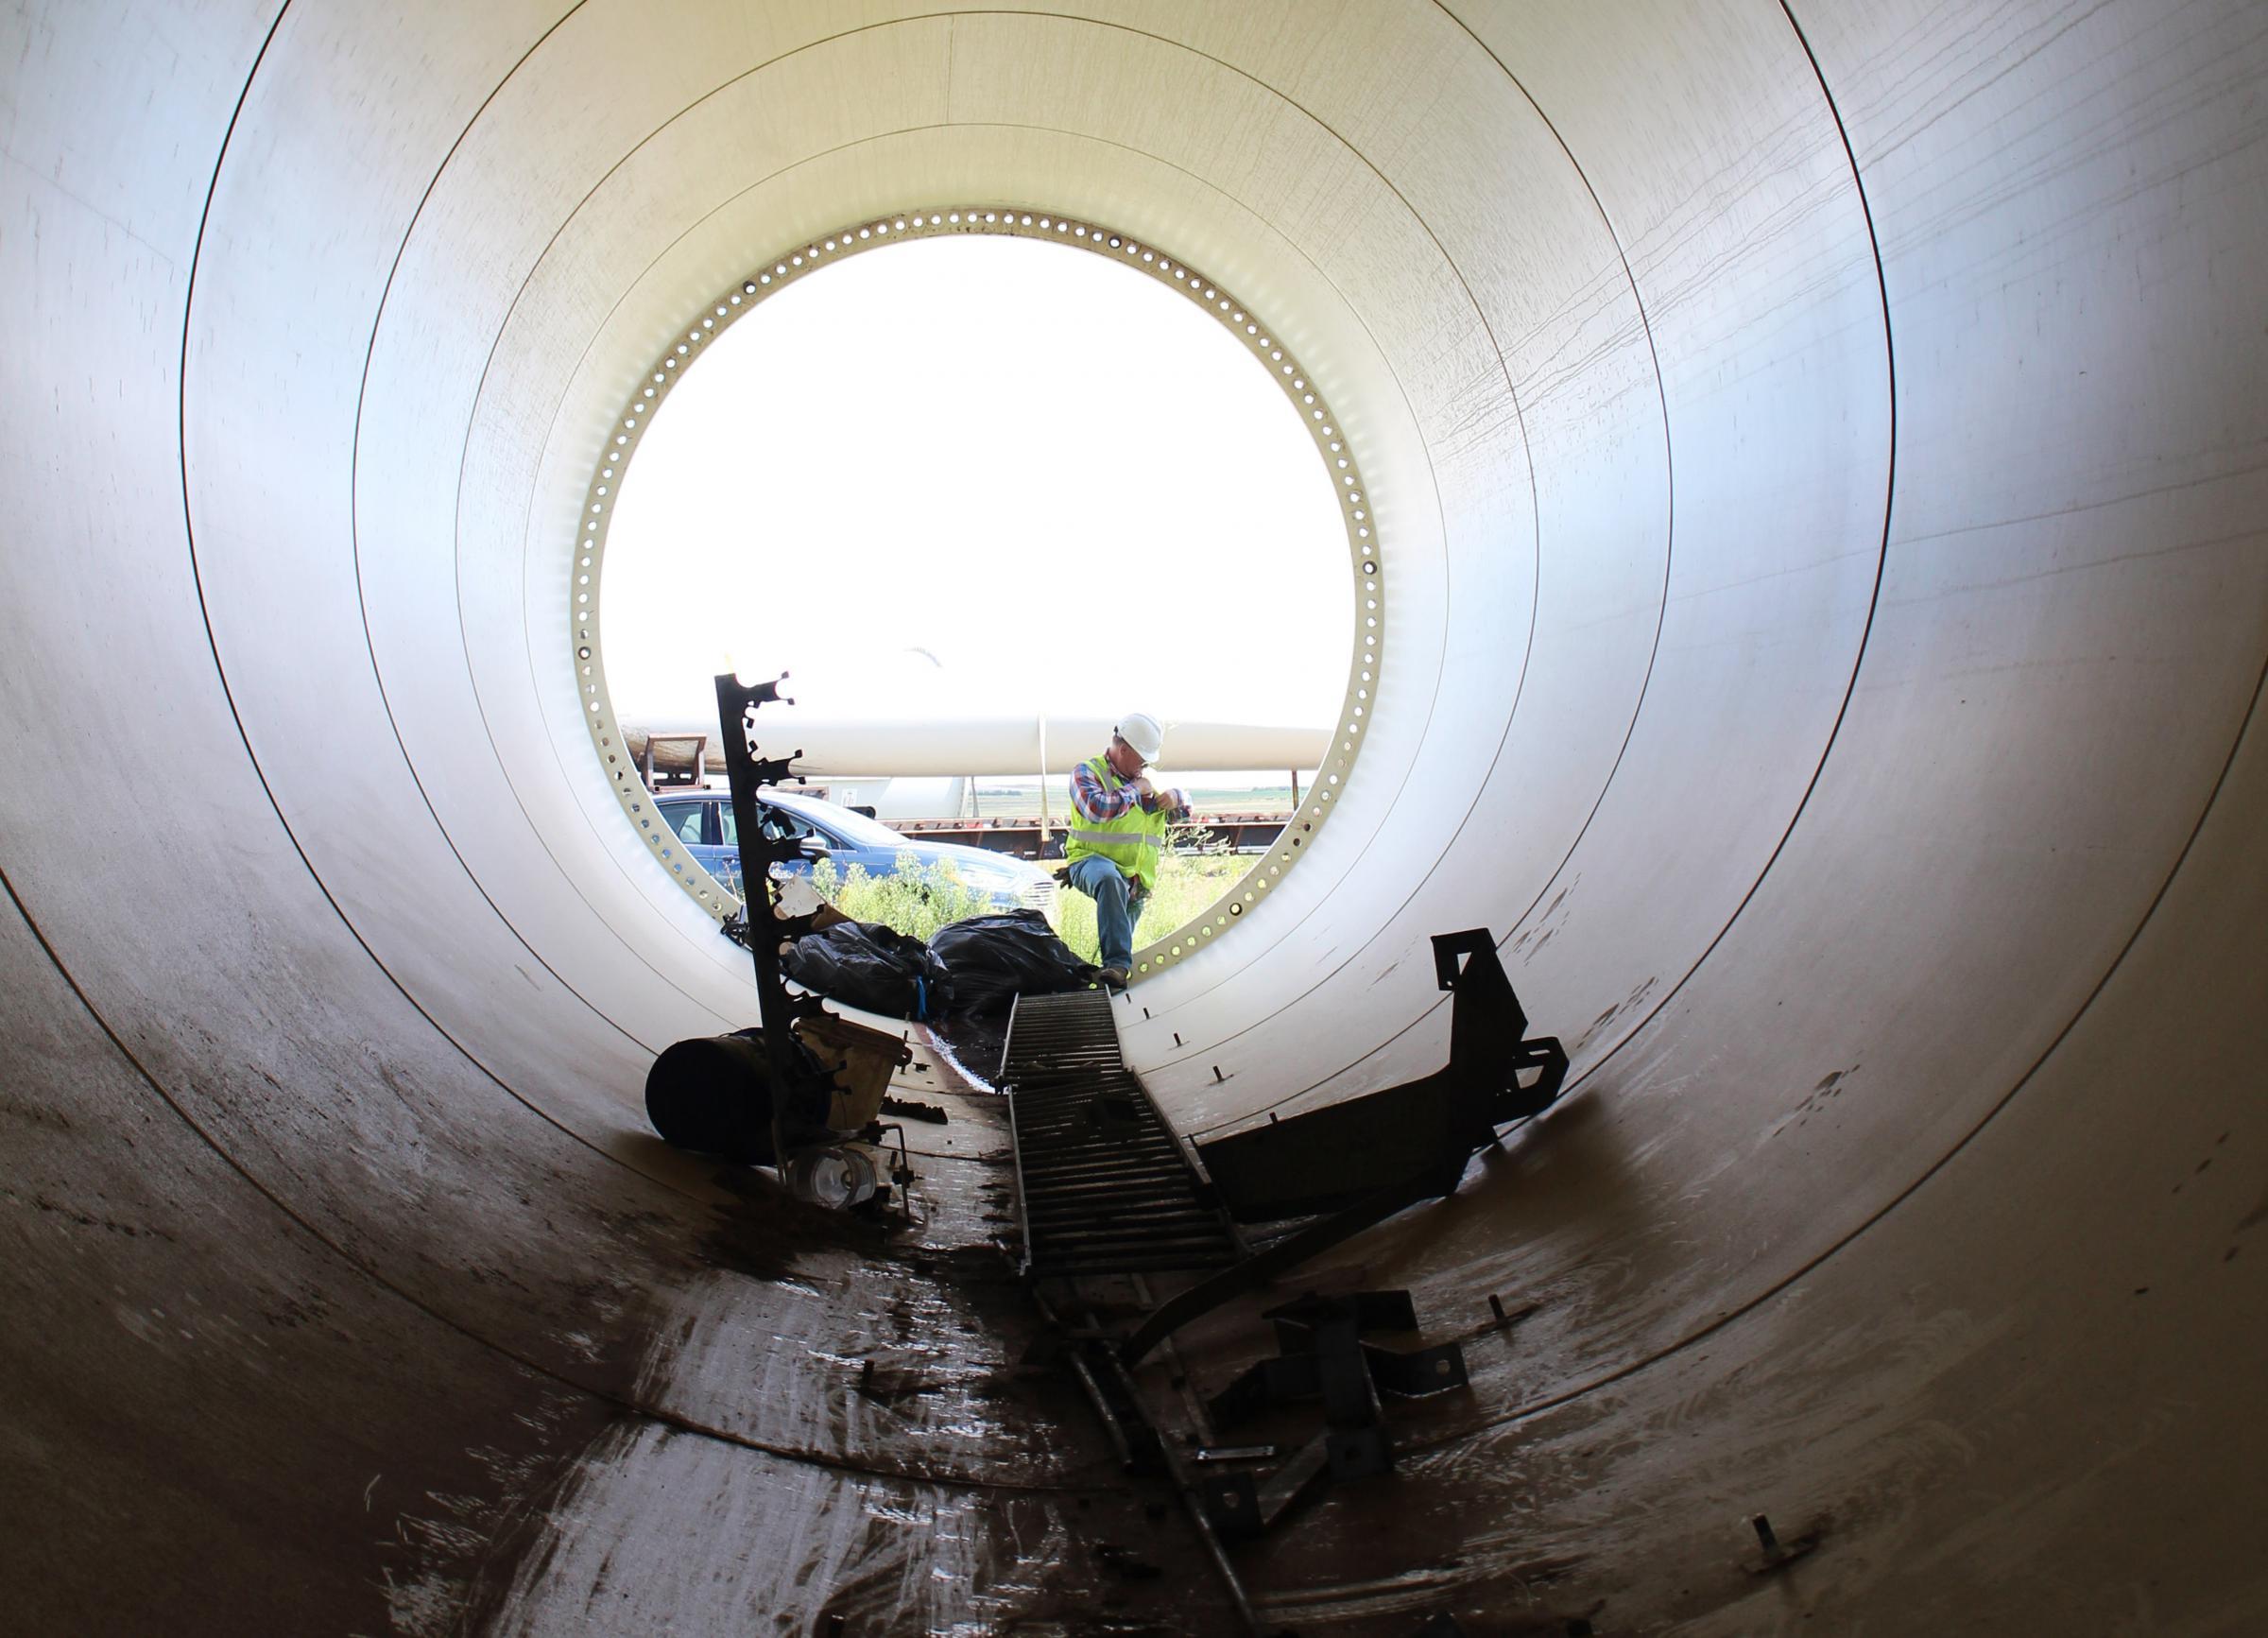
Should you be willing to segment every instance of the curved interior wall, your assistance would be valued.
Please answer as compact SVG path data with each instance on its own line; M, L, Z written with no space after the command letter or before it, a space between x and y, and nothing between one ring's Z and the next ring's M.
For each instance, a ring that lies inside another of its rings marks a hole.
M402 1560L357 1558L342 1519L452 1494L470 1540L502 1543L542 1509L539 1461L490 1460L502 1422L561 1453L685 1430L767 1530L842 1467L935 1490L933 1517L1062 1470L1044 1441L971 1456L942 1431L814 1422L811 1354L775 1348L762 1376L653 1369L656 1328L694 1319L852 1353L874 1316L854 1265L802 1320L717 1283L712 1178L644 1137L635 1093L659 1045L746 1021L743 965L629 836L588 747L560 625L583 488L627 389L669 336L749 266L842 220L940 199L1027 205L1106 220L1211 272L1288 339L1337 407L1371 486L1394 649L1332 825L1235 935L1137 989L1127 1055L1186 1130L1217 1130L1428 1071L1445 1049L1426 937L1487 923L1535 1021L1574 1050L1573 1095L1435 1210L1347 1253L1434 1314L1523 1291L1539 1304L1420 1467L1476 1483L1443 1584L1502 1602L1523 1562L1566 1560L1633 1629L1755 1630L1813 1612L1852 1625L2236 1630L2268 1606L2246 1523L2262 1499L2263 813L2256 702L2268 647L2263 461L2261 19L2251 6L1066 6L949 14L891 6L274 7L115 3L19 12L7 130L4 625L7 1079L9 1533L65 1558L34 1612L146 1625L186 1592L327 1622L376 1586L402 1629L495 1577L496 1551L403 1526ZM1721 1575L1749 1511L1832 1521L1800 1597Z

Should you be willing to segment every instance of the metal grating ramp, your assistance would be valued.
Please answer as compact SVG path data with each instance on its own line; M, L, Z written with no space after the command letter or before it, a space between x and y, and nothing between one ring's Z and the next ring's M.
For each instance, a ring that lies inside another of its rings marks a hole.
M1024 1241L1024 1272L1041 1278L1219 1268L1236 1260L1240 1250L1232 1229L1172 1132L1121 1059L1109 996L1100 990L1018 998L1013 1007L998 1080L1009 1098Z

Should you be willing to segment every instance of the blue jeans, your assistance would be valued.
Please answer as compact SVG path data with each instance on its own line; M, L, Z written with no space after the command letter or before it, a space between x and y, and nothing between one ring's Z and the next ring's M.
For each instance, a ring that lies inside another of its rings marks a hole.
M1108 858L1090 853L1074 862L1065 874L1071 885L1095 901L1101 967L1126 971L1131 968L1134 926L1139 920L1146 896L1136 883L1125 875Z

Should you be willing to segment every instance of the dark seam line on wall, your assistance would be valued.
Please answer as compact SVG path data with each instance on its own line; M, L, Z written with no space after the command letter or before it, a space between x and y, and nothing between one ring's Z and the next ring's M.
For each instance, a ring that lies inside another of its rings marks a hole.
M468 119L429 179L395 249L372 322L358 384L355 422L357 431L350 462L349 530L359 616L377 694L405 768L438 833L468 880L503 925L539 965L600 1021L643 1051L655 1051L653 1044L639 1039L593 1003L527 940L472 870L438 811L405 743L376 653L361 566L358 514L361 425L378 333L384 318L385 292L390 291L414 230L448 165L513 74L582 8L579 0L526 48ZM457 600L460 648L465 639L460 596Z
M2263 691L2268 689L2268 664L2264 664L2256 683L2251 699L2221 769L2179 853L2118 952L2088 993L2035 1060L1969 1129L1909 1183L1858 1225L1793 1271L1720 1318L1642 1359L1585 1384L1512 1412L1486 1424L1491 1427L1506 1425L1541 1415L1588 1393L1626 1379L1713 1336L1792 1287L1874 1228L1951 1164L2027 1087L2077 1026L2123 965L2169 893L2205 829L2252 727ZM1780 5L1812 63L1850 158L1853 178L1859 188L1862 208L1866 211L1870 239L1874 236L1873 222L1855 154L1814 53L1785 0ZM1882 292L1885 341L1889 336L1886 277L1882 276L1879 243L1876 239L1877 270ZM1896 382L1892 373L1892 457L1895 463L1896 439ZM1884 536L1885 559L1889 526L1886 515ZM1660 1010L1658 1007L1648 1014L1648 1021ZM1878 572L1877 601L1880 595L1880 576Z
M1881 597L1895 492L1898 431L1897 379L1885 276L1870 207L1848 134L1809 44L1790 12L1787 17L1809 60L1843 145L1866 227L1881 306L1889 416L1883 526L1873 587L1844 696L1813 773L1779 838L1751 885L1718 933L1655 1006L1595 1061L1571 1081L1562 1096L1570 1096L1602 1070L1653 1021L1687 985L1731 931L1761 888L1787 845L1818 785L1854 697ZM1334 1073L1333 1079L1377 1054L1442 1005L1437 1000L1432 1008L1351 1064ZM1203 1129L1208 1132L1241 1124L1263 1111L1258 1110ZM1290 1097L1304 1095L1313 1086Z
M1786 2L1780 7L1805 53L1845 151L1864 222L1875 269L1881 310L1889 417L1881 539L1866 612L1844 695L1815 767L1779 838L1750 887L1720 930L1680 977L1646 1013L1566 1090L1572 1094L1606 1066L1622 1049L1639 1037L1694 976L1729 934L1761 888L1793 836L1824 775L1857 689L1881 604L1895 503L1899 422L1895 344L1880 241L1855 151L1838 107L1809 42Z
M1842 140L1867 228L1869 243L1873 252L1882 313L1890 417L1890 430L1882 540L1866 621L1861 635L1850 681L1816 767L1781 837L1759 875L1724 927L1687 972L1638 1025L1567 1089L1570 1095L1601 1069L1651 1022L1685 985L1726 937L1761 887L1790 838L1821 777L1855 691L1880 600L1885 565L1895 490L1897 438L1897 393L1895 362L1885 277L1881 263L1880 245L1854 149L1813 52L1791 12L1787 12L1789 21L1806 53ZM2036 1072L2036 1062L1971 1130L1909 1183L1907 1187L1867 1219L1786 1278L1772 1285L1732 1311L1641 1359L1593 1380L1481 1424L1483 1429L1505 1426L1541 1415L1583 1396L1624 1380L1678 1354L1711 1336L1764 1303L1810 1273L1901 1203L1950 1161ZM2104 974L2093 992L2041 1056L2041 1063L2070 1031L2123 958L2125 950ZM1417 1449L1444 1448L1472 1437L1469 1432L1455 1439L1420 1444ZM2171 872L2151 907L2153 912L2172 882ZM2140 934L2141 923L2138 925L2126 947ZM2190 848L2186 845L2181 857L2186 858ZM2223 780L2226 778L2227 765L2224 764ZM2229 762L2233 764L2235 751L2232 747ZM2141 920L2146 925L2149 911ZM2201 815L2198 830L2205 822ZM2192 830L2191 846L2197 833Z
M595 1154L643 1178L647 1174L594 1144L520 1095L443 1027L376 955L321 878L289 823L253 748L219 653L198 556L188 473L187 430L187 386L192 321L204 237L234 130L289 6L278 10L244 84L223 137L201 213L184 292L180 354L177 383L177 453L180 468L184 530L192 575L216 675L249 763L283 830L318 889L373 964L421 1017L488 1079L536 1115ZM690 1198L683 1188L665 1180L647 1178L659 1186Z
M410 1295L338 1246L266 1187L179 1103L118 1034L71 973L25 904L4 869L0 869L0 886L43 952L95 1024L167 1108L224 1164L273 1207L352 1269L461 1336L559 1386L679 1430L778 1457L837 1471L966 1489L1040 1491L1059 1487L994 1485L963 1477L869 1467L754 1440L673 1414L631 1403L562 1375L474 1331ZM190 327L187 317L194 305L197 268L200 264L203 236L231 140L266 52L280 27L286 8L279 10L255 59L223 139L200 220L185 294L178 415L183 479L184 526L191 543L191 565L218 677L255 773L282 822L282 810L251 748L218 654L198 569L188 504L185 397ZM427 1022L510 1096L525 1104L523 1099L429 1017L364 943L365 952ZM284 829L320 890L337 912L338 908L285 822ZM636 1169L561 1126L559 1129L611 1164ZM360 944L360 935L340 910L340 920ZM548 1114L529 1104L530 1111L558 1127ZM671 1185L648 1179L665 1189Z
M1023 1493L1081 1493L1099 1487L993 1481L907 1467L877 1466L761 1440L703 1423L679 1413L645 1405L576 1380L482 1334L407 1291L347 1251L254 1176L175 1098L94 1005L28 910L5 869L0 867L0 890L90 1019L142 1080L190 1132L263 1200L352 1271L457 1336L558 1387L675 1430L789 1461L835 1472L959 1490Z
M504 329L507 327L510 316L517 312L539 270L571 223L605 181L619 172L631 157L642 150L661 129L683 115L689 108L696 107L717 94L717 87L692 103L679 108L662 126L654 128L627 147L620 156L601 173L597 182L585 189L575 209L565 212L559 224L546 240L541 250L530 260L527 271L523 276L505 310L507 322L498 326L497 334L490 337L488 350L483 359L481 371L472 397L475 405L486 390L490 376L493 370ZM464 612L460 598L457 609L460 650L465 656L467 675L474 705L491 751L501 767L503 762L502 750L476 679L472 676L470 654L471 650L470 635L464 630ZM535 825L516 785L507 779L507 786L510 790L514 803L527 821L529 829L556 866L559 868L562 878L584 905L603 923L606 920L574 878L551 851L548 843L543 840L541 830ZM390 302L395 276L398 272L402 251L398 251L394 267L390 268L379 301L377 314L372 325L370 350L366 354L363 386L363 390L367 391L369 365L374 353L377 335L384 325L387 306ZM759 64L759 68L833 41L866 31L869 28L890 26L886 25L868 25L860 28L843 31L823 37L774 59L767 59L765 64ZM407 242L416 233L418 224L430 198L433 188L438 186L441 171L446 169L446 158L441 167L438 168L434 179L405 228L403 237L403 250L405 251ZM458 461L458 480L456 495L460 515L462 509L464 477L466 462L463 457L463 448L472 441L472 417L468 415L464 440L460 445L460 457ZM488 102L492 102L509 81L526 63L533 52L532 51L522 59L490 94ZM665 983L684 993L682 987L658 969L633 949L630 953ZM599 643L593 643L594 673L604 685L603 650ZM541 691L541 680L535 670L532 643L530 648L530 664L528 675L531 685ZM557 742L553 740L554 764L565 778L573 778L564 762L558 758ZM591 353L588 342L577 360L587 359ZM599 616L594 612L590 619L593 629L598 629ZM534 501L532 477L528 496L531 513ZM382 697L387 693L384 679L380 676L379 684ZM361 412L360 398L358 394L357 422L359 425ZM524 566L520 577L524 589L526 576ZM694 1002L713 1013L713 1009L701 1003ZM621 300L618 296L613 311L619 308ZM611 427L611 412L610 410L608 425ZM558 421L556 412L553 422L555 428ZM578 707L581 696L577 690ZM560 24L564 23L567 18L561 17ZM610 689L607 695L610 702ZM437 813L436 823L440 823ZM576 10L581 9L578 1ZM469 123L467 129L468 135L471 128ZM649 258L648 267L653 265ZM752 68L749 73L758 71ZM442 830L447 834L445 825ZM373 651L373 667L375 660Z
M378 697L407 772L438 833L469 881L505 927L537 963L601 1022L644 1052L657 1049L623 1026L567 979L522 933L472 870L440 816L406 746L376 653L361 567L358 510L361 440L359 436L378 336L384 320L386 303L415 230L450 164L483 115L513 77L551 37L583 8L579 3L556 20L522 55L490 91L456 136L429 179L395 249L370 328L358 386L355 422L357 432L350 465L350 528L358 612ZM480 697L477 681L472 675L467 635L464 629L461 597L457 599L460 650L466 654L466 676L476 702ZM718 1024L729 1027L731 1022L704 1008ZM634 951L629 954L652 970L651 964Z
M2123 965L2166 898L2201 836L2252 729L2263 692L2268 690L2268 664L2263 666L2225 763L2179 854L2116 956L2070 1016L2027 1069L1976 1122L1910 1182L1859 1224L1794 1270L1721 1317L1641 1359L1528 1405L1519 1407L1452 1439L1420 1442L1413 1450L1446 1449L1469 1440L1474 1432L1504 1427L1538 1418L1589 1394L1627 1380L1715 1336L1807 1278L1882 1221L1954 1162L2036 1078L2078 1026ZM1845 147L1875 250L1878 284L1881 294L1886 354L1892 351L1886 284L1873 221L1854 149L1813 49L1786 1L1781 6L1816 75ZM1897 415L1895 360L1891 357L1891 492L1894 496ZM1576 1082L1579 1086L1660 1011L1660 1005ZM1878 566L1875 599L1869 610L1867 631L1870 635L1875 606L1879 606L1883 569ZM1857 681L1855 666L1853 680L1835 725L1838 733ZM1882 559L1886 561L1890 507L1886 499ZM1805 796L1806 804L1825 766L1825 755ZM1860 649L1862 664L1866 645L1863 635ZM1675 989L1663 998L1663 1007L1675 992ZM1767 873L1779 849L1765 866ZM1834 735L1830 733L1828 749L1831 752ZM1799 802L1796 818L1799 819L1803 805ZM1697 960L1686 978L1702 964ZM1709 948L1713 951L1724 933Z
M1633 702L1621 745L1591 806L1558 864L1521 914L1513 919L1496 944L1500 951L1511 942L1515 933L1561 876L1601 810L1635 734L1658 658L1660 641L1666 626L1666 609L1675 559L1675 470L1674 440L1658 353L1648 315L1618 232L1585 170L1553 121L1518 76L1441 0L1434 0L1436 7L1486 54L1554 138L1583 185L1615 250L1644 336L1661 413L1664 453L1665 502L1664 558L1661 596L1657 609L1657 624L1638 694ZM1320 1089L1408 1034L1446 1005L1444 998L1437 998L1400 1028L1366 1052L1354 1064L1344 1066L1327 1078L1191 1134L1194 1137L1243 1124ZM1520 697L1517 691L1495 756L1481 783L1485 787L1502 758L1516 716ZM1531 616L1531 647L1535 619L1540 612L1540 504L1537 506L1538 549L1537 606ZM1451 837L1450 846L1462 836L1478 805L1478 794ZM1389 920L1410 905L1432 873L1428 875L1389 915ZM1194 1054L1160 1060L1159 1067L1188 1060ZM1533 458L1529 462L1531 493L1535 492ZM1232 1040L1248 1031L1240 1030L1221 1040ZM1318 981L1295 1001L1321 987ZM1522 685L1527 671L1523 664Z
M376 690L408 774L442 838L469 880L511 936L571 995L608 1026L643 1051L653 1052L656 1046L628 1030L564 977L522 933L470 868L438 811L404 739L369 629L369 611L360 563L360 534L352 499L349 515L357 600ZM452 159L504 88L555 33L583 9L579 0L524 51L486 97L455 138L427 183L404 230L383 285L366 350L357 393L356 421L357 433L350 473L350 494L358 498L361 440L359 436L378 336L384 325L386 306L410 240ZM500 751L471 662L471 639L465 629L462 597L456 599L459 651L464 658L466 680L492 752ZM572 887L574 880L544 839L509 778L505 783L544 853ZM682 995L685 991L616 934L627 955ZM686 999L709 1014L720 1026L730 1027L734 1022L687 994ZM603 925L609 924L577 888L576 894ZM458 497L461 511L463 461L460 455Z
M1563 874L1601 810L1631 744L1648 695L1658 658L1675 558L1675 440L1659 356L1650 319L1621 236L1587 172L1552 118L1516 73L1442 0L1435 0L1435 6L1487 55L1546 127L1583 185L1616 252L1644 335L1662 420L1665 492L1664 564L1656 628L1640 686L1622 742L1590 809L1555 871L1496 943L1501 953ZM1420 1016L1429 1016L1446 1004L1439 998Z
M1765 1289L1675 1342L1591 1381L1497 1417L1462 1435L1411 1447L1417 1449L1449 1448L1470 1439L1472 1431L1486 1431L1534 1419L1598 1389L1624 1381L1722 1332L1805 1279L1878 1225L1953 1163L2041 1072L2117 975L2171 890L2202 835L2250 733L2264 691L2268 693L2268 665L2264 665L2223 767L2179 854L2115 957L2063 1026L2032 1063L1960 1138L1901 1190L1846 1234Z
M1641 1359L1589 1382L1511 1412L1485 1425L1495 1427L1528 1420L1642 1371L1711 1336L1778 1296L1846 1248L1899 1206L1952 1161L2030 1080L2068 1035L2125 958L2191 850L2212 804L2210 798L2175 863L2117 957L2109 964L2092 991L2031 1066L1963 1137L1948 1147L1940 1156L1867 1218L1795 1270L1716 1319ZM1661 1002L1576 1082L1578 1087L1639 1034L1686 983L1729 932L1785 846L1820 779L1853 695L1880 597L1889 537L1891 506L1894 499L1897 441L1897 401L1895 364L1885 275L1881 264L1880 245L1855 151L1815 55L1785 0L1780 5L1811 64L1845 147L1872 245L1882 307L1885 352L1890 372L1890 486L1886 497L1881 563L1878 562L1876 586L1851 681L1819 766L1778 846L1729 922ZM2242 728L2213 790L2217 797L2243 738ZM2257 706L2259 689L2257 683L2254 699Z
M1024 21L1042 21L1106 28L1160 44L1212 65L1223 72L1242 79L1292 109L1339 145L1341 148L1366 168L1395 198L1408 214L1410 218L1434 243L1436 250L1441 250L1438 240L1435 238L1423 218L1400 193L1355 146L1349 142L1335 129L1313 112L1237 65L1190 46L1183 42L1121 24L1106 22L1090 18L1070 17L1053 13L1040 13L972 9L964 10L914 13L826 35L794 47L751 67L731 80L712 89L686 108L697 107L722 93L729 86L747 79L777 64L826 45L865 33L900 26L911 23L940 21L950 22L960 17L1005 17ZM1143 158L1192 179L1231 199L1236 198L1216 187L1207 179L1194 177L1184 168L1125 145L1081 132L1066 131L1055 127L1022 126L1005 122L970 122L954 129L975 129L982 128L1019 129L1039 129L1130 152L1140 153ZM657 127L627 149L622 157L611 166L584 193L584 203L588 202L607 181L662 129L682 116L687 109L680 109L661 126ZM785 175L814 159L862 146L875 139L872 134L798 160L795 164L783 167L772 176ZM1237 203L1264 225L1275 231L1264 216L1238 199ZM920 127L902 127L892 132L877 134L902 134L907 131L945 129L944 127L924 126ZM1437 668L1434 681L1433 701L1437 702L1441 692L1441 674ZM1359 667L1359 657L1350 654L1349 673L1350 682ZM1456 264L1442 250L1442 263L1455 272ZM495 348L491 345L489 364L484 365L483 377L484 388L488 370L492 364ZM1355 319L1361 324L1365 334L1375 340L1369 326L1362 322L1358 313ZM1391 813L1400 801L1399 793L1387 805L1386 812ZM1532 650L1535 612L1532 609L1529 644ZM522 289L523 294L533 276L532 268L528 278L523 280ZM1526 671L1526 660L1523 654L1521 675L1523 686ZM1435 481L1431 487L1436 498L1436 510L1439 489ZM1432 477L1430 448L1427 452L1428 473ZM1302 250L1298 253L1313 266L1313 259ZM1533 461L1530 465L1530 483L1533 495ZM1476 318L1480 318L1480 310L1476 302L1473 305ZM1334 290L1338 289L1337 282L1327 280ZM559 233L555 233L550 243L556 244ZM1487 329L1485 318L1481 318L1484 332ZM492 748L495 741L492 731L490 735ZM1383 543L1384 535L1382 527L1379 538ZM1517 393L1513 393L1516 410L1518 406ZM1458 273L1460 284L1464 284L1462 274ZM1406 406L1407 395L1405 390L1402 395ZM1430 718L1432 706L1430 702L1427 713ZM1525 445L1524 424L1523 421L1523 449ZM484 727L488 726L483 709ZM568 220L572 220L574 213L569 213ZM655 265L655 261L648 261L648 267ZM1350 302L1348 310L1355 312ZM1507 376L1507 389L1512 388ZM1494 338L1491 333L1490 341L1494 346ZM1467 292L1469 301L1470 292L1468 285ZM743 188L742 195L749 190ZM1397 375L1397 387L1400 383Z

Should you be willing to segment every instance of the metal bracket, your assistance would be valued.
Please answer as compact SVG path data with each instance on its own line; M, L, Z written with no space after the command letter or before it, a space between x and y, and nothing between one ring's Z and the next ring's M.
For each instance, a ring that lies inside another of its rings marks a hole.
M1486 928L1435 936L1436 983L1452 996L1450 1063L1430 1077L1201 1144L1198 1152L1223 1203L1238 1222L1266 1222L1314 1215L1318 1219L1162 1304L1126 1339L1123 1356L1131 1365L1178 1327L1409 1206L1453 1193L1472 1154L1496 1143L1498 1127L1539 1112L1556 1099L1569 1061L1556 1037L1522 1038L1527 1022Z
M1249 1539L1269 1531L1323 1475L1329 1464L1325 1438L1319 1435L1295 1453L1283 1465L1264 1476L1248 1474L1210 1474L1203 1480L1202 1502L1209 1524L1223 1539Z
M1428 1182L1435 1195L1452 1192L1470 1154L1494 1143L1498 1127L1537 1113L1555 1100L1569 1065L1556 1037L1523 1038L1527 1021L1486 928L1435 936L1433 942L1437 984L1452 995L1450 1062L1441 1070L1419 1079L1235 1133L1200 1146L1207 1165L1239 1221L1263 1222L1341 1210L1390 1184Z
M919 1177L911 1166L904 1126L897 1122L884 1123L877 1121L868 1129L876 1147L886 1148L884 1140L888 1133L896 1133L898 1147L897 1159L890 1171L890 1176L900 1194L902 1200L910 1194L911 1185Z
M1312 1487L1325 1478L1342 1483L1392 1471L1394 1452L1384 1425L1380 1392L1411 1398L1464 1387L1469 1382L1460 1347L1452 1343L1403 1354L1361 1339L1366 1329L1415 1330L1418 1322L1408 1291L1386 1291L1329 1298L1311 1294L1265 1312L1276 1332L1280 1356L1257 1362L1207 1404L1213 1425L1225 1428L1278 1405L1321 1399L1327 1427L1277 1470L1264 1477L1247 1473L1207 1477L1205 1496L1214 1527L1224 1535L1253 1536L1270 1528Z
M658 790L669 785L687 785L698 786L703 783L709 736L704 733L671 733L648 732L639 764L644 783L649 790ZM657 747L662 744L690 745L690 769L681 772L658 770L656 756Z

